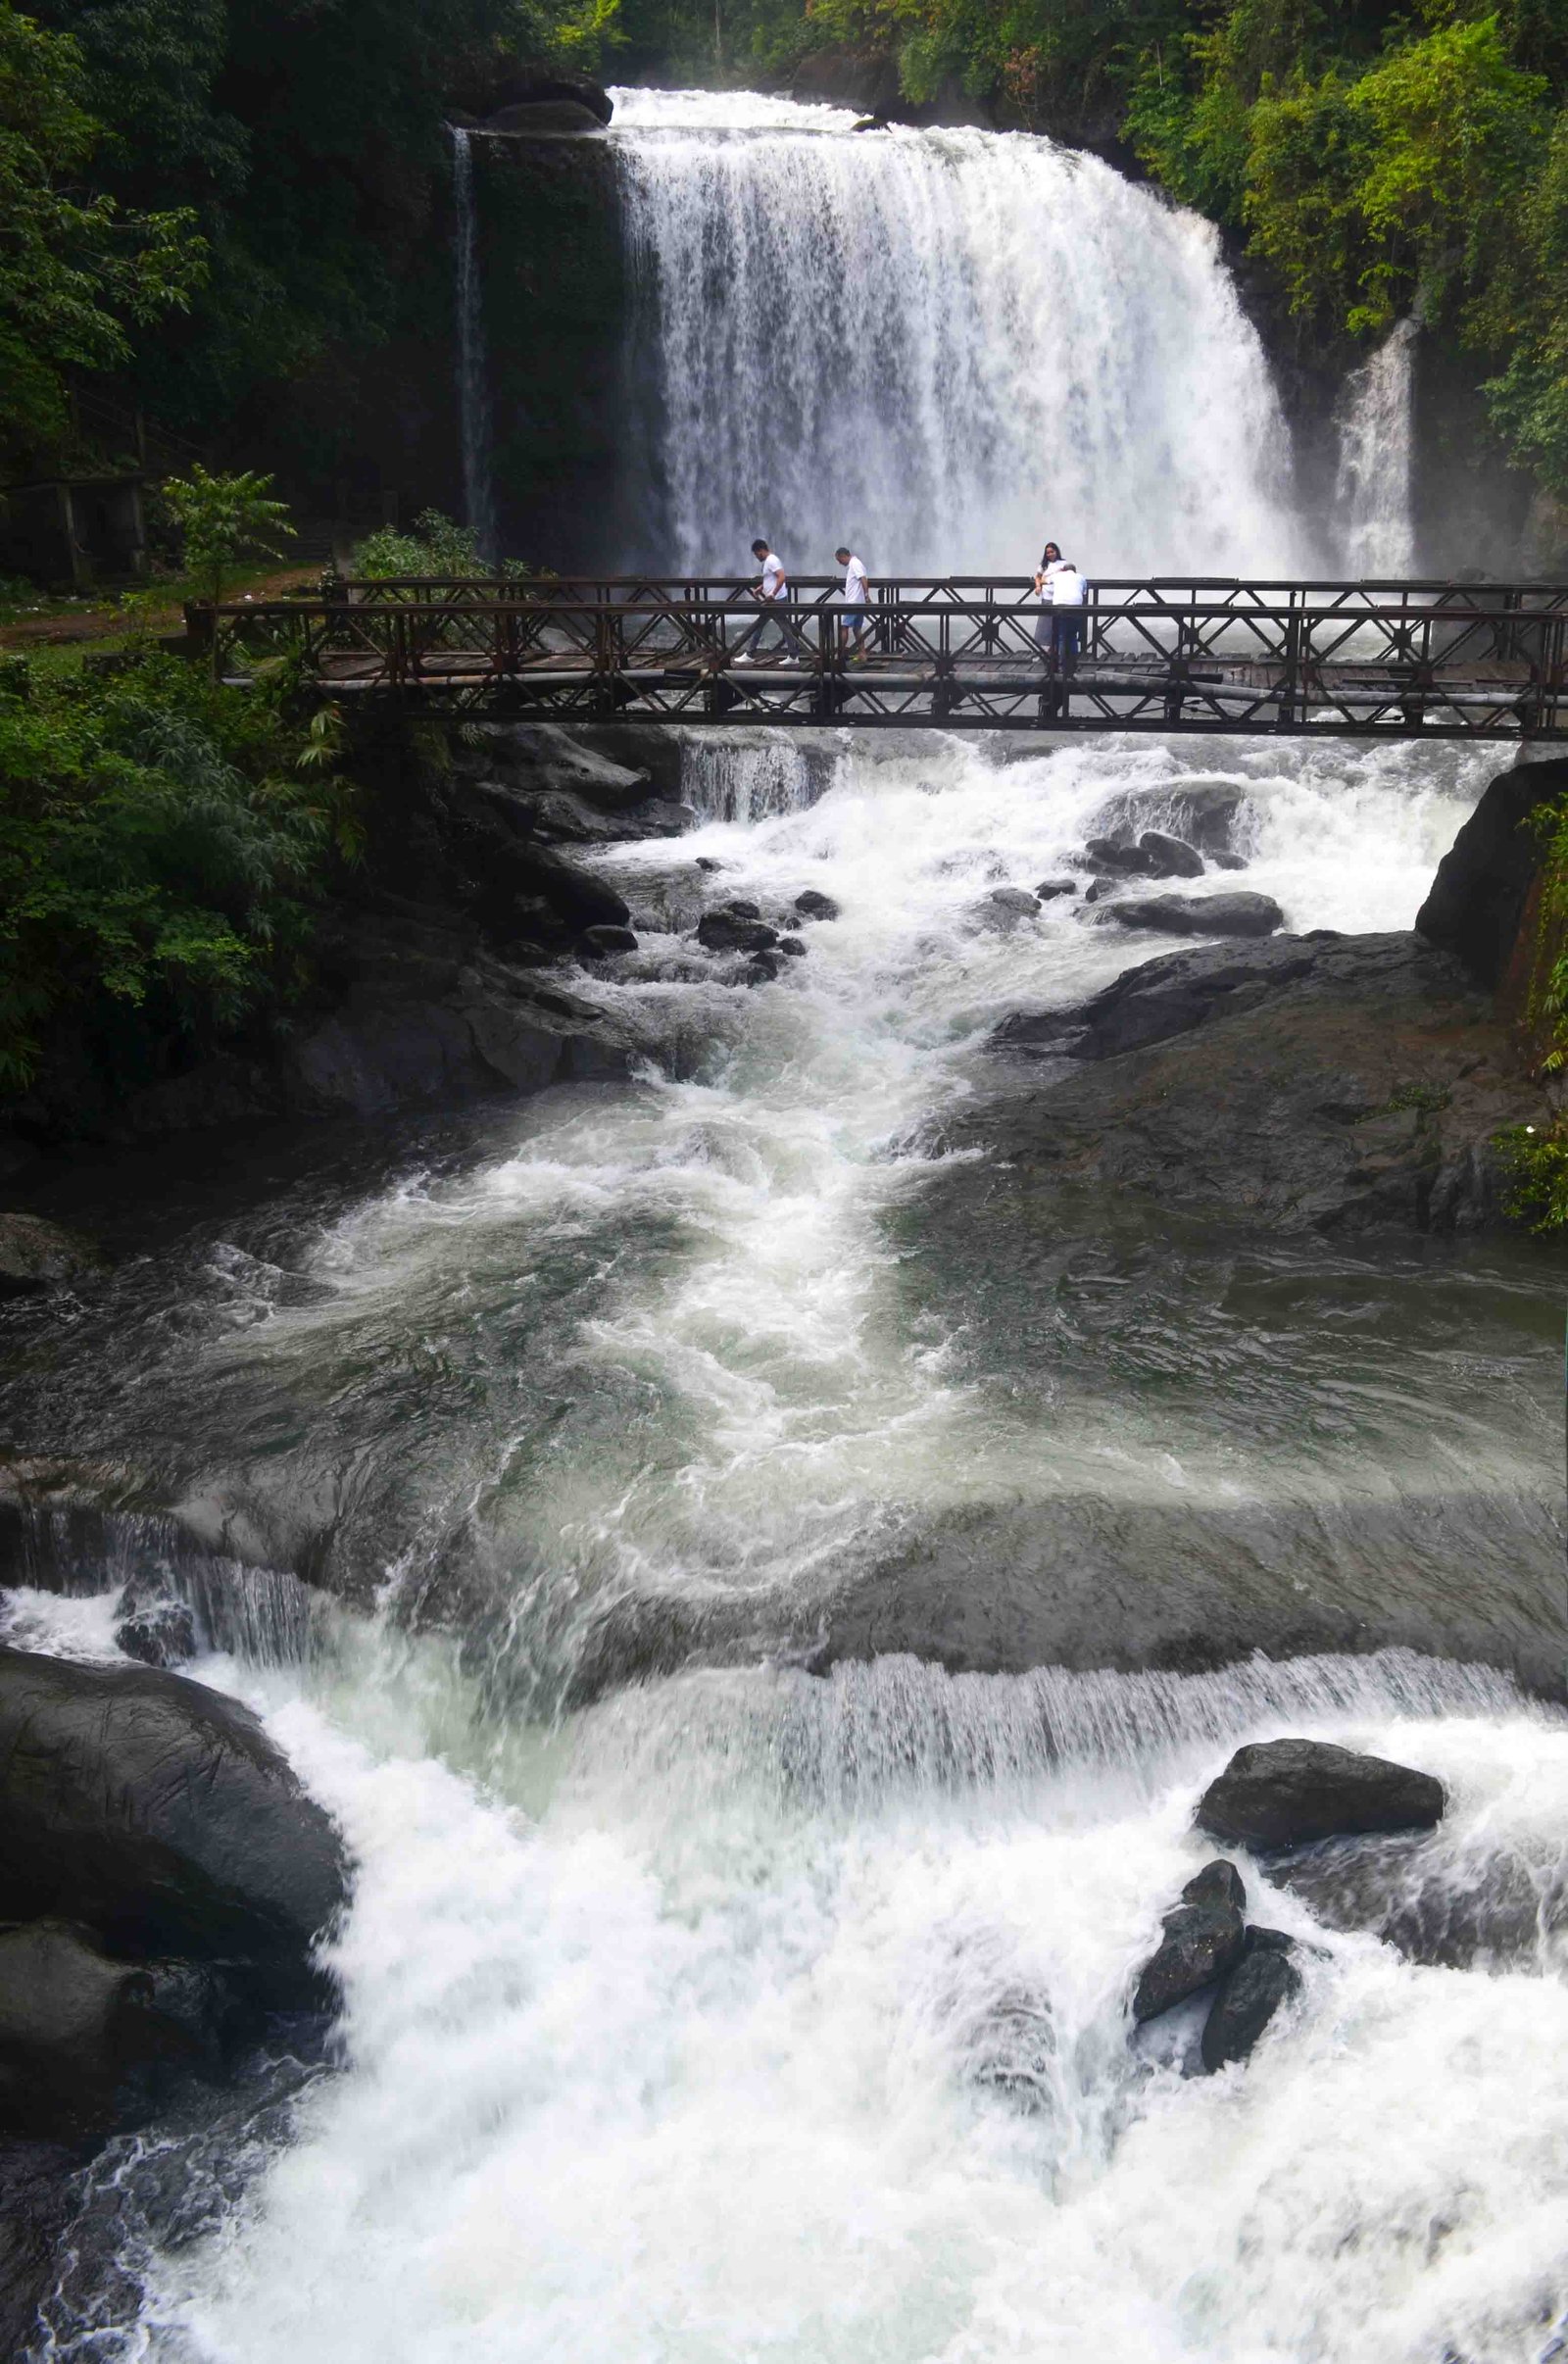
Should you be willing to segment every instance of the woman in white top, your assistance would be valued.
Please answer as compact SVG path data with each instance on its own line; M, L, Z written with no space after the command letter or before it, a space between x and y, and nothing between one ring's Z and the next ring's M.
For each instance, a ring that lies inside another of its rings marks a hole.
M1034 594L1039 604L1034 633L1036 645L1043 654L1054 645L1053 633L1053 609L1054 601L1054 572L1063 566L1059 546L1053 541L1048 541L1034 578Z

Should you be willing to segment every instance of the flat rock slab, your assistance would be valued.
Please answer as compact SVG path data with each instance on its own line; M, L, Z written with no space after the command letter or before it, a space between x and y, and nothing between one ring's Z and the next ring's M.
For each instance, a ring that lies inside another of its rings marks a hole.
M1427 1773L1322 1742L1288 1739L1242 1748L1200 1798L1195 1819L1203 1831L1230 1844L1281 1848L1339 1836L1433 1828L1445 1813L1446 1794L1442 1783Z

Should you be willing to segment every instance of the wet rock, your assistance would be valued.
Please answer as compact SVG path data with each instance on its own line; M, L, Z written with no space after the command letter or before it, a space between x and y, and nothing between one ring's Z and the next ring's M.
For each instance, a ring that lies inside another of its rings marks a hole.
M1087 906L1092 906L1115 894L1122 882L1119 878L1102 876L1094 880L1086 892L1084 901Z
M994 1103L967 1115L956 1137L995 1152L1021 1175L1147 1192L1157 1204L1214 1210L1282 1228L1476 1231L1503 1220L1494 1135L1508 1123L1550 1121L1542 1087L1522 1069L1517 1045L1456 961L1407 934L1344 938L1328 934L1173 952L1127 971L1077 1009L1016 1013L991 1037L999 1051L1068 1058L1074 1064L1025 1088L1009 1074Z
M608 91L589 74L558 63L520 62L509 55L480 53L477 58L465 59L451 89L451 102L473 120L491 119L509 107L567 101L585 110L601 127L611 123L614 108Z
M1324 1928L1370 1933L1411 1962L1452 1969L1524 1965L1548 1970L1568 1921L1568 1864L1554 1847L1527 1852L1499 1844L1449 1847L1440 1835L1422 1831L1323 1841L1271 1865L1270 1878L1301 1899Z
M1224 1982L1205 2021L1200 2047L1203 2070L1210 2075L1229 2065L1245 2062L1281 2007L1300 1992L1301 1978L1288 1952L1271 1945L1250 1945Z
M47 1293L52 1289L100 1277L107 1267L101 1252L86 1238L31 1213L0 1212L0 1298Z
M83 2161L78 2148L40 2142L0 2140L0 2354L23 2360L39 2352L34 2344L40 2332L39 2309L55 2286L57 2243L73 2213L74 2173Z
M1232 851L1249 795L1246 785L1214 777L1190 777L1163 786L1124 791L1108 802L1095 817L1104 833L1128 838L1146 830L1167 831L1211 860Z
M1115 903L1106 917L1122 926L1166 934L1246 937L1268 936L1283 925L1283 910L1272 898L1256 893L1232 892L1203 897L1163 896L1140 901Z
M748 963L744 973L744 981L749 987L772 982L782 973L786 963L777 952L764 950L755 955Z
M518 103L507 106L488 119L484 127L487 133L523 137L597 136L605 127L595 112L572 99L562 98Z
M732 898L717 908L723 912L740 918L756 920L762 917L760 907L755 902L739 898Z
M1217 1898L1180 1904L1164 1916L1162 1941L1142 1970L1133 1998L1133 2017L1138 2024L1158 2015L1225 1974L1242 1956L1245 1939L1243 1915L1237 1904Z
M808 949L800 937L793 935L780 936L776 949L778 953L790 958L805 958Z
M1491 987L1500 982L1514 954L1530 893L1541 867L1541 847L1532 823L1541 807L1568 791L1568 759L1516 765L1493 780L1442 862L1415 922L1416 932L1428 942L1453 955L1480 984Z
M595 873L541 848L529 850L527 864L530 882L569 926L578 931L597 924L626 925L630 918L629 907L615 890Z
M121 1602L122 1619L115 1632L116 1646L133 1660L152 1667L172 1668L188 1662L197 1653L198 1640L195 1615L189 1603L164 1592L134 1583L126 1587Z
M1070 876L1058 875L1040 882L1034 891L1042 903L1076 895L1078 891L1077 881Z
M710 873L719 871L723 865L716 858L709 857L697 857L695 866L700 870Z
M321 1998L310 1949L345 1899L346 1870L336 1832L249 1711L204 1687L163 1670L79 1664L0 1649L0 1894L19 1918L66 1918L86 1924L113 1953L177 1956L225 1963L244 1975L252 1994L281 2008Z
M593 957L608 957L637 951L638 938L631 928L617 925L601 924L585 929L582 940L585 950Z
M760 953L768 951L778 943L778 932L759 917L754 905L748 913L731 909L710 911L700 920L696 931L699 942L709 951L718 953L744 952Z
M217 2064L229 2006L221 1982L207 1968L173 1962L144 1963L107 1957L82 1929L61 1921L42 1920L0 1930L0 2135L68 2140L144 2115L161 2082L180 2066Z
M1110 873L1118 875L1150 875L1149 859L1137 843L1125 837L1092 836L1087 841L1081 865L1096 873Z
M1287 1739L1241 1748L1200 1800L1196 1818L1200 1829L1231 1844L1280 1848L1340 1835L1432 1828L1442 1819L1446 1800L1443 1785L1432 1776L1384 1759L1320 1742Z
M1204 867L1202 857L1193 846L1178 838L1156 830L1146 830L1139 838L1139 849L1145 858L1150 875L1158 878L1182 876L1195 877L1202 874Z
M968 909L970 923L987 932L1008 933L1023 921L1038 915L1041 907L1036 897L1022 889L1004 886L993 890Z
M841 914L840 906L832 897L818 890L807 889L796 897L793 907L795 912L801 919L825 921L837 919Z
M1183 1901L1195 1904L1216 1904L1229 1906L1244 1912L1247 1900L1245 1883L1235 1865L1224 1859L1214 1859L1186 1883L1182 1891Z

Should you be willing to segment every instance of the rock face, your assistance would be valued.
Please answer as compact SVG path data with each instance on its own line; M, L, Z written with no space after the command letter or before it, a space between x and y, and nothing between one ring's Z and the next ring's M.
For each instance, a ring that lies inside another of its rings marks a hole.
M88 2134L124 2113L131 2090L151 2073L202 2058L216 2012L184 1990L201 1975L177 1964L130 1962L104 1956L84 1932L64 1922L40 1921L0 1931L0 2131L13 2135Z
M1017 1016L997 1031L996 1049L1075 1059L1080 1069L1014 1086L969 1119L962 1134L1041 1179L1141 1190L1158 1204L1264 1222L1282 1229L1474 1231L1499 1220L1500 1188L1491 1137L1506 1123L1547 1120L1544 1093L1521 1072L1515 1045L1457 962L1407 935L1345 938L1324 935L1174 954L1127 972L1078 1010Z
M1203 897L1163 896L1133 902L1108 903L1103 915L1105 922L1152 932L1188 936L1267 937L1283 925L1284 912L1272 897L1249 892L1233 892Z
M1453 955L1480 985L1494 986L1503 978L1519 935L1530 893L1540 867L1540 844L1529 823L1543 805L1568 792L1568 758L1519 765L1494 779L1443 861L1414 925L1424 940Z
M1242 1748L1201 1798L1197 1810L1198 1825L1211 1836L1239 1845L1279 1848L1343 1835L1432 1828L1442 1819L1446 1800L1443 1785L1429 1774L1325 1743L1291 1739Z
M1234 1903L1217 1897L1183 1903L1164 1916L1162 1941L1142 1971L1133 1998L1133 2017L1141 2024L1214 1982L1241 1960L1246 1938L1242 1910Z
M1250 1945L1226 1979L1210 2010L1200 2044L1203 2071L1212 2074L1227 2066L1246 2061L1278 2010L1301 1991L1301 1978L1287 1950L1274 1945ZM1250 1936L1278 1938L1278 1932L1250 1932Z
M0 1649L0 1879L8 1912L20 1918L64 1918L87 1924L112 1953L132 1958L167 1955L222 1964L254 1993L282 2007L319 1997L310 1948L343 1903L347 1874L335 1832L248 1710L182 1677L150 1669L86 1666Z
M105 1261L91 1242L34 1214L0 1212L0 1297L32 1295L101 1275Z

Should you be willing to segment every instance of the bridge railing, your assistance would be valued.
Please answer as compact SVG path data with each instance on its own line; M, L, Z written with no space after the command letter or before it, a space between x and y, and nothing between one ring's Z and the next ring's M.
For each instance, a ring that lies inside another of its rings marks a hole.
M955 579L877 584L867 648L847 644L836 579L815 598L807 582L787 602L761 603L744 582L702 588L624 580L477 584L470 579L437 586L414 582L361 597L340 583L325 596L196 611L197 628L217 633L223 669L287 650L325 687L348 694L387 693L444 707L600 719L632 713L669 721L759 720L1077 728L1196 728L1506 736L1568 734L1568 586L1100 583L1052 647L1053 610L1040 610L1024 577L974 586Z

